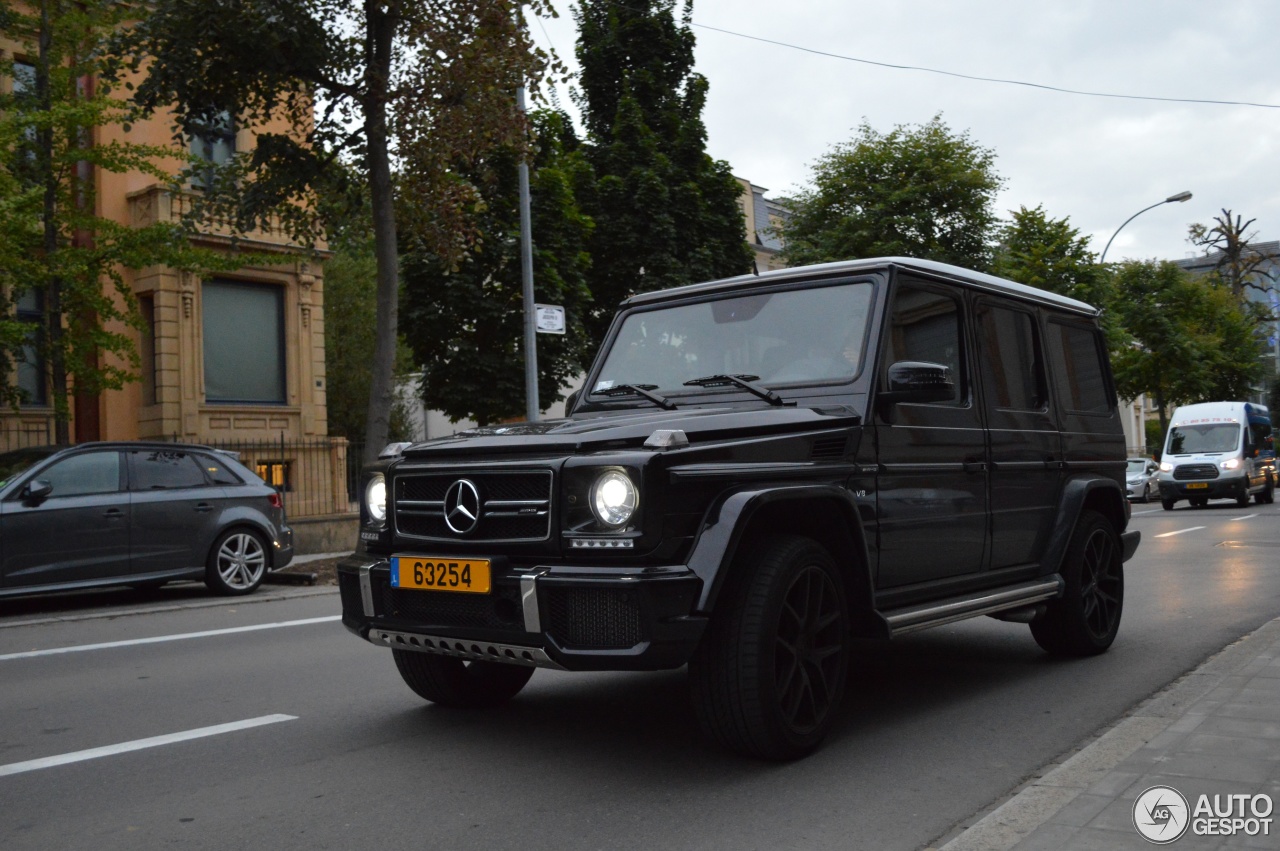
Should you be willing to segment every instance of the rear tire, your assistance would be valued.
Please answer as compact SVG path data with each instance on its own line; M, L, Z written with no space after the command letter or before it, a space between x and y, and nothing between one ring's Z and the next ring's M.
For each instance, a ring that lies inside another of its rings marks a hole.
M206 583L210 589L222 595L233 596L250 594L261 585L267 569L267 553L265 541L258 533L244 528L227 530L216 539L207 560Z
M1122 616L1124 587L1122 550L1116 531L1105 517L1093 510L1085 510L1081 514L1065 555L1062 573L1065 584L1063 596L1049 603L1045 615L1030 624L1032 634L1039 646L1052 655L1078 657L1095 655L1106 651L1114 641Z
M443 706L466 709L490 708L503 704L520 692L533 675L533 667L481 661L465 662L461 659L412 651L393 649L393 656L398 670L405 683L417 694L426 700Z
M794 760L815 750L831 728L843 696L850 652L849 615L842 579L829 552L810 538L778 535L750 547L732 564L736 580L721 597L707 632L689 664L693 705L704 734L724 747L749 756L774 760Z

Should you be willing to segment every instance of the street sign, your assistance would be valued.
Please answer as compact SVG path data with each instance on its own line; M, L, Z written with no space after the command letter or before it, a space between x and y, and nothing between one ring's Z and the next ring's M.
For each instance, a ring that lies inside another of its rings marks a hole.
M536 333L566 334L566 327L565 309L563 306L536 304Z

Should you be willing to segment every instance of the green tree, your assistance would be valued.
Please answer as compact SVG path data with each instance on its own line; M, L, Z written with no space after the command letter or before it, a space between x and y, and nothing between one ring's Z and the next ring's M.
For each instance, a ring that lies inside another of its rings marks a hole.
M535 14L555 14L547 0L473 0L463 3L440 0L154 0L148 17L128 32L124 40L136 68L147 67L137 101L148 111L175 105L177 138L185 138L225 113L260 130L256 147L215 179L208 200L226 199L224 208L244 230L283 213L298 239L314 236L311 214L353 172L367 190L370 204L377 287L376 329L366 413L366 460L376 456L390 429L398 330L398 244L420 245L452 263L462 258L476 234L473 217L481 201L480 191L463 177L470 165L500 144L521 145L526 124L513 105L514 90L525 80L536 82L549 60L532 46L520 10L525 5ZM272 121L286 121L288 132L268 132ZM393 150L399 170L393 175Z
M1206 400L1244 398L1262 371L1260 342L1253 330L1255 319L1226 289L1204 285L1171 262L1128 262L1117 266L1110 308L1121 331L1114 336L1111 358L1118 391L1126 399L1145 393L1151 396L1160 411L1160 432L1167 431L1167 409Z
M420 392L426 405L455 419L471 418L482 424L516 417L524 412L524 374L511 366L521 361L523 318L522 273L519 249L517 150L505 147L483 160L469 179L483 190L484 208L476 221L482 235L476 249L454 268L430 252L410 251L404 258L404 310L407 323L422 331L409 337L415 355L425 371ZM590 265L586 247L592 223L578 208L577 195L590 185L591 172L566 117L556 112L534 114L536 149L530 173L536 302L565 305L567 316L566 335L537 334L539 399L556 400L568 380L584 368L591 349L582 320L591 303L585 276Z
M11 303L20 298L40 305L42 318L38 328L16 321L6 309L0 322L0 365L9 375L22 360L45 365L59 443L69 442L70 400L76 394L91 396L137 379L138 356L127 327L142 327L136 301L124 278L124 270L163 264L186 270L218 264L212 254L191 250L180 227L165 222L140 228L96 216L98 173L139 173L165 182L185 161L181 152L119 141L129 127L130 109L102 79L114 62L106 45L126 15L125 5L107 0L36 0L28 3L0 2L0 29L19 44L27 62L18 63L10 56L0 60L0 76L14 81L10 93L0 97L0 276ZM23 401L17 387L0 380L0 402L16 405Z
M1088 245L1091 237L1081 235L1078 229L1071 226L1068 219L1051 219L1039 205L1032 209L1022 208L1013 212L1011 220L1000 228L992 269L994 274L1027 285L1047 290L1101 307L1106 303L1108 277Z
M1004 180L995 172L995 152L974 142L967 133L954 134L939 115L919 126L900 125L882 134L863 121L852 141L838 145L818 159L811 170L811 186L785 201L793 213L782 229L785 260L795 265L878 256L906 256L944 262L982 271L990 269L992 243L998 221L993 201Z
M588 155L597 179L594 193L584 199L584 208L596 224L590 247L592 265L589 281L596 307L584 318L589 336L596 345L602 340L618 302L631 294L748 272L752 266L739 200L741 187L724 161L713 160L706 152L706 130L701 118L708 91L707 79L693 71L695 38L690 27L691 0L686 1L680 21L675 18L676 0L637 0L623 4L608 0L581 0L575 13L579 31L577 54L581 68L579 101L590 144Z

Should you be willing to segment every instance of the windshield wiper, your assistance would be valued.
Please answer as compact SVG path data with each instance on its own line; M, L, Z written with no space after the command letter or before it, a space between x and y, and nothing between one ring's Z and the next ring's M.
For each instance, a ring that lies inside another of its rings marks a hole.
M658 385L646 384L621 384L604 390L596 391L599 395L612 397L617 396L638 395L652 402L665 410L677 410L677 405L665 397L651 392Z
M775 406L795 406L797 402L785 400L774 392L760 385L752 383L759 380L759 375L738 374L734 375L724 374L718 374L694 379L684 382L685 386L715 387L720 386L733 385L744 389Z

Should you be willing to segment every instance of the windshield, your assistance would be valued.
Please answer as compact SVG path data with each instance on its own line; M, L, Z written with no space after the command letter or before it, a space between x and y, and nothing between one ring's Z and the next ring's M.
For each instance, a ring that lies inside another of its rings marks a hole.
M1132 459L1127 462L1127 473L1140 473L1145 472L1147 462L1142 459Z
M661 393L690 390L684 382L717 374L755 376L763 384L815 383L850 380L860 372L873 289L873 284L865 282L799 290L757 294L635 313L626 318L610 350L592 392L596 393L624 384L652 386Z
M1167 453L1177 455L1197 453L1232 452L1240 448L1241 438L1241 426L1237 423L1208 423L1204 424L1174 426L1170 431Z
M7 452L0 454L0 486L5 485L14 478L19 476L31 467L47 458L56 451L59 447L34 447Z

